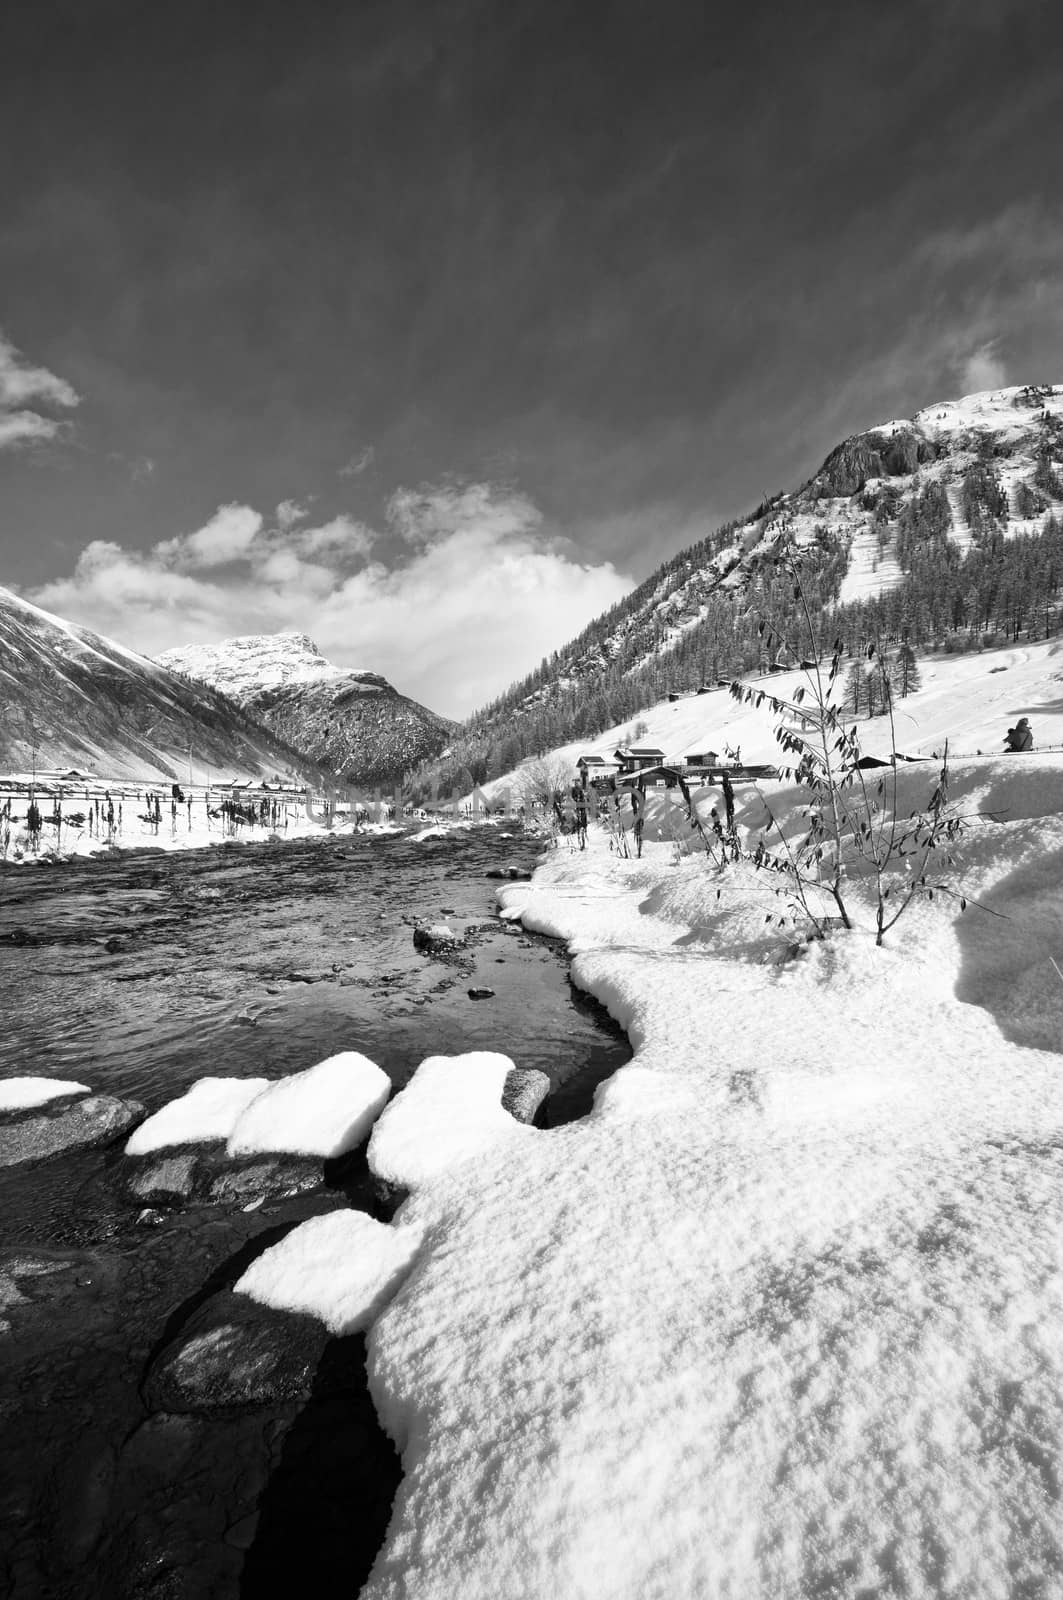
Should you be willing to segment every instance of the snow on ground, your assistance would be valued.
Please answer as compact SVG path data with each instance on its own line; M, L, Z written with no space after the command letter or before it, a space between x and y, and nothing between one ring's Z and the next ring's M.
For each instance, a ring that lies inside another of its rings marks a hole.
M419 1231L412 1228L397 1228L381 1224L362 1212L338 1210L306 1221L258 1257L233 1287L235 1291L273 1308L312 1313L325 1322L333 1336L344 1336L362 1330L392 1295L409 1270L422 1240Z
M617 855L594 828L586 851L551 849L531 881L500 888L504 910L569 943L574 982L599 998L628 1031L636 1056L600 1089L589 1117L553 1130L513 1129L485 1114L490 1083L457 1059L426 1064L376 1126L369 1162L412 1193L395 1220L424 1238L414 1269L368 1333L371 1391L405 1468L390 1530L362 1599L703 1600L887 1595L1001 1597L1063 1594L1063 1084L1063 757L1037 754L957 761L951 792L968 822L947 877L969 900L917 901L878 950L868 885L846 884L855 930L807 944L801 927L779 927L775 879L650 840L642 860ZM985 656L980 670L949 673L950 718L980 738L996 727L1002 705ZM1002 652L1016 703L1050 704L1057 663L1053 650ZM446 1079L468 1096L473 1138L438 1137ZM926 800L932 768L901 768L899 812ZM742 790L738 822L755 830L756 793ZM780 783L770 793L783 815L800 797Z
M1063 955L1063 769L1047 759L1020 767L1001 758L972 769L986 820L972 826L955 871L987 909L919 903L883 950L874 948L869 901L853 886L859 928L820 946L765 925L771 882L651 843L642 861L617 857L598 833L585 853L556 850L528 883L500 891L529 925L568 939L576 982L602 1000L629 1031L637 1056L600 1089L593 1114L577 1124L440 1152L428 1111L386 1163L389 1177L414 1189L398 1220L425 1232L418 1267L370 1331L370 1382L383 1421L403 1454L404 1475L388 1537L364 1597L598 1597L1061 1594L1063 1533L1057 1489L1063 1449L1063 1096L1060 1091L1063 985L1050 960ZM1008 955L1003 981L991 981L1004 928Z
M887 549L885 554L880 552L878 534L870 525L864 525L853 533L849 565L838 594L838 605L844 605L888 592L903 583L904 575L894 555Z
M954 400L937 402L916 413L913 423L934 438L976 429L995 433L1005 439L1016 438L1028 432L1031 417L1046 412L1056 416L1063 414L1063 387L1056 385L1030 390L1016 386L973 394Z
M88 1086L74 1081L66 1081L36 1076L26 1076L0 1080L0 1112L24 1109L39 1106L57 1098L91 1092Z

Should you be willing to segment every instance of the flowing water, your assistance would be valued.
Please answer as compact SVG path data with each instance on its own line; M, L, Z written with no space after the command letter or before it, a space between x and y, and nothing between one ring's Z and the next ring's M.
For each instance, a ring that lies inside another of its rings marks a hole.
M8 870L0 875L0 977L6 1025L0 1043L0 1077L30 1074L70 1078L156 1109L205 1074L280 1077L341 1050L361 1050L402 1086L425 1055L491 1048L547 1073L554 1087L541 1116L551 1125L586 1112L596 1084L629 1057L626 1041L598 1008L570 988L561 950L497 919L490 868L531 866L542 843L487 827L416 843L402 836L239 846L177 854L154 853ZM213 1205L140 1218L112 1182L120 1150L75 1153L0 1172L0 1348L2 1425L0 1589L17 1597L245 1596L337 1586L356 1594L384 1532L399 1469L367 1397L361 1337L330 1342L309 1402L208 1418L149 1414L139 1387L152 1355L193 1306L296 1221L359 1197L356 1185L266 1203L253 1212ZM416 922L445 922L468 939L460 954L438 961L413 950ZM471 988L495 991L474 1001Z

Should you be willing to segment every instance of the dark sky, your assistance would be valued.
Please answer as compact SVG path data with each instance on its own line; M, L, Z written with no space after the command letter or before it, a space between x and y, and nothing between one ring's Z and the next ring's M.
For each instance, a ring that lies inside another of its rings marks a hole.
M275 625L324 630L332 656L378 665L384 632L432 632L425 612L467 628L477 613L425 605L432 589L510 562L475 602L497 613L501 595L536 612L508 657L448 693L478 701L539 658L671 553L770 492L803 479L844 434L970 389L1063 378L1063 7L1055 0L892 0L725 5L674 0L459 0L234 4L10 0L0 13L0 321L9 373L37 371L36 395L8 398L8 413L33 411L0 451L0 581L145 648ZM262 520L239 565L199 559L181 538L211 524L219 506L250 507ZM380 668L425 699L433 668L426 641L411 685L396 652ZM349 631L336 593L353 579Z

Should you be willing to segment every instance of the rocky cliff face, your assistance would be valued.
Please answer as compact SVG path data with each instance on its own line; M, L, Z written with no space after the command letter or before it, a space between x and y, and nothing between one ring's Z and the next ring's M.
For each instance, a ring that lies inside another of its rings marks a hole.
M123 646L32 605L0 587L0 765L8 773L74 767L117 778L187 779L190 762L197 782L209 775L264 777L308 774L308 763L223 694L189 681Z
M208 646L188 646L164 652L159 662L227 694L248 714L313 762L353 785L391 784L412 766L437 754L446 745L455 725L397 692L384 677L371 671L342 669L327 661L305 633L242 636Z

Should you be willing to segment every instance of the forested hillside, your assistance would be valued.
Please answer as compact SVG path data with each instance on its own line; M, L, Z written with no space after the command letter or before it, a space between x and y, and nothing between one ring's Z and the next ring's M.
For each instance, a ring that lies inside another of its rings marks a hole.
M667 562L640 587L462 727L444 758L410 775L415 786L459 787L509 771L523 758L627 722L670 693L694 693L699 686L793 662L808 652L807 630L791 581L779 575L770 557L785 542L801 551L803 587L818 633L841 640L856 662L870 641L893 666L903 691L913 683L918 657L932 651L977 650L1007 638L1044 638L1063 626L1063 388L1030 386L939 404L906 421L889 423L843 442L799 491L779 494ZM859 667L851 675L854 709L862 708Z

